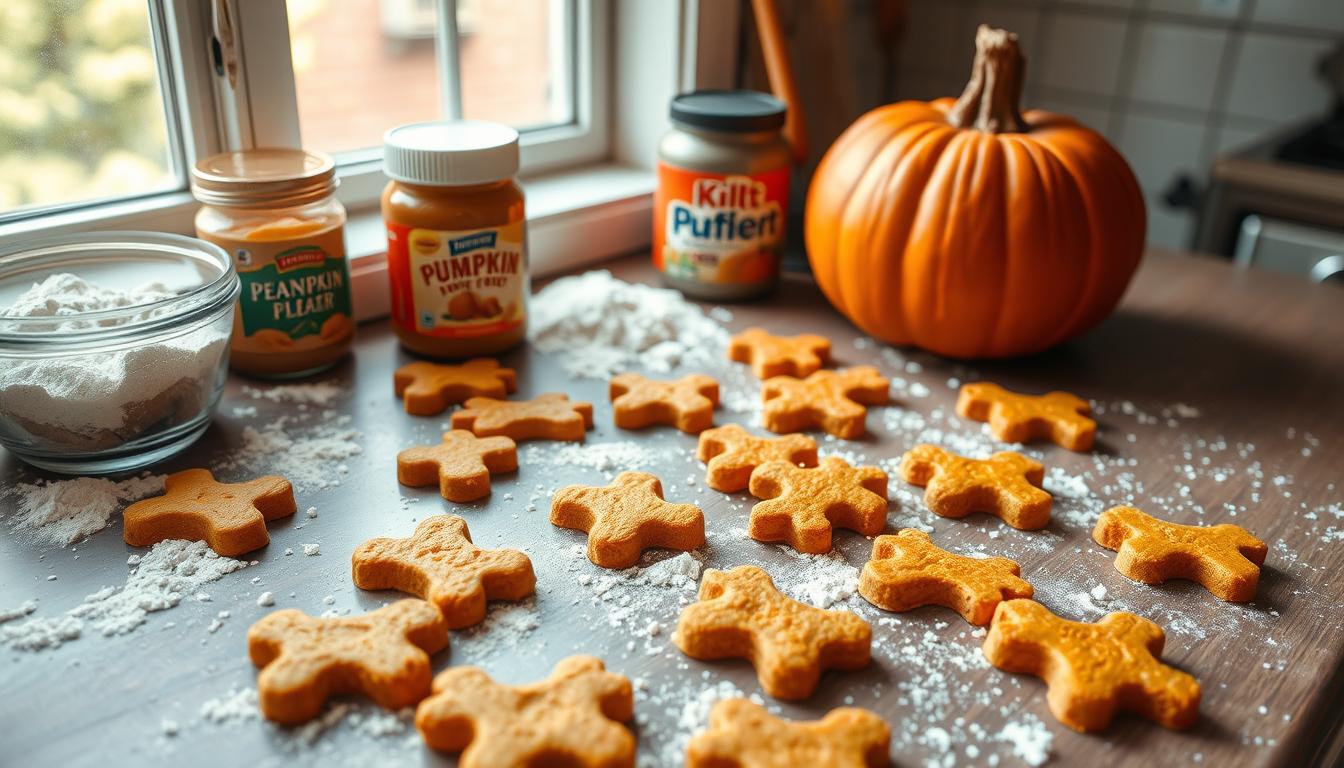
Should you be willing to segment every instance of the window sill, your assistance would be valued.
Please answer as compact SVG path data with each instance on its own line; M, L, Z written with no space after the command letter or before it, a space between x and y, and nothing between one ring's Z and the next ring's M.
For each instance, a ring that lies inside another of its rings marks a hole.
M654 174L648 169L612 164L601 164L523 179L527 210L530 275L535 278L597 262L647 246L651 240L652 193L655 185ZM386 316L390 311L385 235L379 209L351 210L346 230L347 249L351 260L351 281L357 322Z

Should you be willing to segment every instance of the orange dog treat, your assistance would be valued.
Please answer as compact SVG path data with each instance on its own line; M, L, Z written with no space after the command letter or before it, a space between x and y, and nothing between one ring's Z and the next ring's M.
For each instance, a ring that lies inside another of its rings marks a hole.
M1246 602L1255 598L1260 570L1267 553L1267 545L1238 525L1222 524L1207 527L1182 525L1158 519L1132 507L1120 506L1104 511L1093 530L1093 539L1102 546L1118 552L1114 564L1116 569L1128 578L1147 584L1159 584L1169 579L1189 579L1201 584L1219 599L1232 602Z
M444 434L442 443L434 446L417 446L401 451L397 457L397 479L403 485L418 487L439 484L442 497L455 502L466 502L485 497L491 493L490 477L492 473L514 472L518 468L516 444L509 437L492 437L478 438L469 431L456 429Z
M501 367L495 359L477 357L459 365L450 365L418 361L400 367L394 374L395 394L403 399L406 412L415 415L427 416L439 414L452 405L477 396L501 398L517 389L515 370Z
M1071 451L1087 451L1092 448L1097 423L1086 415L1092 411L1086 401L1070 393L1057 391L1038 396L1025 395L1008 391L994 383L980 382L963 385L960 391L956 409L961 417L977 421L987 421L996 439L1006 442L1024 443L1034 439L1048 439Z
M270 542L266 522L295 514L296 507L291 484L279 476L266 476L242 483L230 484L217 482L207 469L188 469L167 476L164 495L139 501L127 507L123 514L125 543L138 547L149 546L168 539L203 540L218 554L231 557L266 546Z
M461 752L459 768L502 768L506 766L562 765L577 768L632 768L635 764L635 737L623 724L633 719L634 706L631 682L623 676L606 671L601 660L587 656L572 656L561 660L547 680L520 686L498 684L477 667L454 667L441 672L433 681L434 694L418 705L415 723L429 747L440 751Z
M589 402L570 402L563 393L547 393L525 401L511 401L486 397L474 397L467 400L463 409L453 413L451 421L454 429L468 429L478 436L507 436L517 441L536 439L583 441L586 430L593 426L593 408Z
M1173 729L1186 729L1196 722L1201 693L1199 683L1190 675L1159 661L1165 637L1161 627L1132 613L1114 612L1094 624L1063 620L1035 601L1018 599L1003 602L997 608L982 649L990 663L1005 671L1040 676L1048 686L1047 702L1052 713L1064 724L1081 732L1105 730L1118 710L1131 711Z
M751 328L731 338L727 355L731 360L749 364L757 377L763 380L778 375L805 377L822 368L830 359L831 342L826 338L815 334L805 334L788 337L775 336L760 328Z
M710 487L723 492L736 492L747 488L752 471L758 466L769 461L783 461L793 465L812 467L817 465L817 446L815 440L805 435L793 434L775 438L765 438L752 435L739 425L730 424L700 432L697 459L707 463L706 482Z
M833 527L847 528L868 536L879 534L885 526L887 509L887 474L876 467L852 467L839 457L824 457L816 468L801 468L789 462L773 461L762 464L751 473L749 487L751 494L765 500L754 505L751 511L748 532L753 539L770 542L785 541L797 551L816 554L831 551Z
M556 491L552 500L550 520L556 526L588 532L588 557L595 564L605 568L622 569L635 565L643 549L656 547L688 551L705 545L704 519L702 511L692 504L673 504L665 501L660 480L650 473L624 472L616 477L611 485L605 487L569 486Z
M828 433L844 439L855 439L865 434L866 405L879 405L889 403L889 381L872 366L858 366L837 371L823 370L815 372L803 379L786 376L774 376L761 385L764 402L763 419L765 427L776 433L797 432L819 427Z
M903 612L925 605L939 605L958 611L969 624L980 626L988 625L998 604L1005 600L1033 597L1032 585L1020 578L1020 567L1013 561L1004 557L975 558L954 554L935 545L927 533L914 529L903 529L898 534L881 536L875 541L871 558L860 573L859 593L873 605L888 611Z
M627 429L637 429L656 424L671 425L686 433L698 433L712 426L713 412L719 401L719 387L715 379L695 373L673 381L654 381L635 373L623 373L611 379L609 387L616 427Z
M738 698L720 701L711 711L708 729L693 737L688 745L685 768L792 768L796 766L825 766L829 768L881 768L889 765L890 727L875 713L856 707L843 707L831 710L819 721L792 722L769 714L765 708L746 699Z
M268 719L287 724L304 722L318 715L328 696L361 692L383 707L394 711L415 704L430 693L431 678L430 655L448 646L448 629L438 609L426 601L406 599L364 615L333 618L314 618L294 609L276 611L259 620L248 630L248 648L251 661L261 669L257 684L261 710Z
M702 660L745 657L754 665L763 690L777 699L798 700L809 697L817 686L823 668L850 670L862 668L870 660L871 628L863 619L848 611L819 609L789 598L778 591L767 573L756 566L741 566L729 571L705 570L698 595L699 601L683 609L672 641L688 656Z
M924 499L927 506L938 515L950 518L962 518L972 512L983 512L997 516L1012 527L1022 530L1037 530L1048 526L1052 502L1050 494L1040 488L1044 478L1044 466L1016 452L998 452L984 460L965 458L928 444L920 444L907 451L902 458L900 469L904 480L913 485L926 487Z
M466 520L450 515L436 515L421 521L410 538L377 538L366 541L355 550L352 558L354 583L365 590L394 589L423 598L439 608L450 629L458 629L478 624L485 618L488 600L516 601L533 593L536 580L530 559L523 552L512 549L481 549L472 543Z

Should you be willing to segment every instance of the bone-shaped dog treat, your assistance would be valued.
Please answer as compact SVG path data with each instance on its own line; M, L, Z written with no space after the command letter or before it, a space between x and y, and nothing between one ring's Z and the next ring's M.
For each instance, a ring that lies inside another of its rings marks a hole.
M265 476L247 482L230 484L217 482L207 469L189 469L167 476L164 495L141 500L127 507L123 513L124 541L131 546L148 546L167 539L203 540L218 554L231 557L266 546L270 540L265 522L293 515L296 507L291 484L279 476Z
M453 413L451 421L453 428L471 430L476 436L506 436L516 441L536 439L583 441L586 430L593 426L593 408L589 402L570 402L563 393L546 393L529 400L513 401L487 397L474 397L467 400L463 409Z
M467 502L487 496L491 490L490 477L492 473L514 472L518 468L516 444L511 438L500 436L480 438L465 430L455 429L444 434L442 443L432 446L417 446L401 451L397 457L397 473L400 484L416 487L439 484L441 495L446 499L456 502Z
M793 465L812 467L817 465L817 446L815 440L805 435L792 434L774 438L756 437L737 424L729 424L700 432L697 455L698 459L707 463L706 482L710 487L723 492L736 492L747 488L752 471L758 466L770 461L783 461Z
M925 504L942 517L961 518L972 512L983 512L997 516L1012 527L1024 530L1038 530L1049 524L1052 501L1050 494L1040 488L1044 477L1044 467L1038 462L1015 452L997 452L987 459L981 460L958 456L936 446L920 444L905 452L900 467L903 478L913 485L926 487Z
M1014 393L988 381L962 385L956 408L962 418L988 422L995 437L1004 442L1023 443L1036 439L1048 439L1065 448L1074 451L1089 451L1095 438L1096 422L1087 416L1091 408L1086 401L1070 393L1057 391L1037 396Z
M784 541L800 552L817 554L831 551L833 527L847 528L868 536L879 534L885 526L887 509L887 474L876 467L852 467L839 457L824 457L816 468L801 468L788 462L774 461L760 465L751 473L749 489L754 496L765 500L754 505L751 511L748 532L752 538L762 541Z
M1093 530L1093 538L1100 545L1118 552L1114 562L1115 568L1130 579L1149 584L1158 584L1173 578L1197 581L1220 599L1232 602L1246 602L1255 598L1260 571L1267 553L1267 545L1241 527L1230 524L1220 524L1206 527L1182 525L1161 520L1132 507L1120 506L1104 511Z
M843 707L831 710L821 720L796 722L769 715L765 708L746 699L736 698L718 702L710 713L709 729L694 736L688 745L685 768L788 768L807 766L824 766L828 768L880 768L889 765L890 728L878 715L858 707Z
M352 559L354 583L363 590L394 589L428 600L439 608L451 630L476 625L485 618L488 600L517 601L533 592L536 580L530 559L521 551L510 549L481 549L472 543L466 521L460 517L449 515L434 515L423 520L409 538L377 538L366 541L355 550Z
M1063 620L1035 601L1018 599L999 604L982 649L991 664L1006 671L1040 676L1048 686L1047 702L1052 713L1064 724L1079 731L1105 730L1118 710L1130 711L1174 729L1188 728L1196 722L1201 692L1199 684L1192 676L1159 661L1165 637L1160 626L1127 612L1110 613L1094 624Z
M569 486L556 491L553 497L550 518L553 525L588 532L588 557L594 563L604 568L621 569L635 565L643 549L655 547L688 551L704 546L705 540L703 512L694 505L665 502L660 480L655 475L639 472L626 472L617 476L611 485L605 487Z
M860 574L859 593L872 604L889 611L900 612L931 604L944 606L958 611L969 624L981 626L989 623L998 604L1004 600L1033 597L1033 587L1020 577L1020 568L1014 561L1001 557L975 558L954 554L935 545L927 533L914 529L905 529L894 535L879 536L875 541L871 558Z
M756 566L741 566L729 571L705 570L696 602L683 609L672 641L688 656L702 660L745 657L754 665L762 688L774 698L792 700L808 698L816 688L823 668L850 670L862 668L870 660L871 628L863 619L845 610L822 610L788 598L777 590L768 574Z
M825 370L816 371L803 379L786 376L776 376L766 380L762 386L764 405L762 416L764 425L775 433L789 433L818 428L843 439L855 439L865 434L866 406L889 403L889 381L872 366L858 366L837 371Z
M438 608L426 601L406 599L364 615L329 618L310 617L295 609L275 611L254 624L248 631L248 649L252 662L261 669L257 684L260 706L266 718L283 723L300 723L317 716L328 696L346 693L362 693L390 711L413 705L431 692L430 655L448 646L448 628Z
M731 338L728 351L729 359L749 364L757 377L763 380L779 375L805 377L820 369L830 360L831 343L827 338L814 334L805 334L787 337L775 336L760 328L751 328Z
M719 401L719 387L715 379L695 373L673 381L658 381L649 379L635 373L623 373L611 379L609 389L615 424L622 429L637 429L656 424L669 425L687 433L698 433L712 426L713 412Z
M501 367L496 360L488 358L475 358L458 365L439 364L422 361L412 362L397 369L394 375L395 394L403 399L406 412L415 415L429 416L441 413L451 405L460 403L471 397L479 396L501 398L517 389L515 370Z
M416 711L416 726L432 749L461 753L459 768L502 768L506 766L562 765L577 768L632 768L635 763L635 738L623 724L634 718L632 686L626 677L606 671L601 660L586 656L572 656L561 660L547 680L520 686L502 685L476 667L454 667L441 672L433 681L433 695L421 702Z

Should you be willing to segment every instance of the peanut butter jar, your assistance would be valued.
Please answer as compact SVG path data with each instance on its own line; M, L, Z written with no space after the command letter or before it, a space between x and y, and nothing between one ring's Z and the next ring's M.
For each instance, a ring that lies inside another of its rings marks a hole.
M355 330L344 239L345 209L333 196L337 185L334 160L325 154L297 149L274 148L225 153L201 160L192 170L192 192L203 205L194 219L198 236L223 248L231 256L241 282L230 350L230 365L235 371L266 378L298 378L329 368L349 352Z
M382 196L382 211L386 227L393 327L403 346L419 355L448 359L497 354L519 344L525 338L529 287L523 191L514 178L519 166L518 133L510 127L481 121L411 123L388 131L384 140L384 166L390 180Z

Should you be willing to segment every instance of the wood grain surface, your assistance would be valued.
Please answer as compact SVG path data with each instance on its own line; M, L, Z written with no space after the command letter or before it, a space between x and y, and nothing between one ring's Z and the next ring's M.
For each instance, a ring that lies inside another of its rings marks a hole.
M1201 680L1204 700L1198 725L1181 734L1126 715L1102 735L1075 735L1049 715L1040 681L987 668L979 652L980 637L953 612L935 607L888 615L852 595L834 606L854 610L874 625L874 663L860 672L828 673L814 698L779 708L789 717L815 717L844 702L871 708L892 724L895 765L1020 765L1011 736L1015 729L1052 734L1051 765L1310 765L1338 760L1344 684L1344 489L1344 291L1188 256L1149 254L1120 311L1089 335L1044 355L1015 361L966 364L883 346L861 336L802 279L789 280L765 302L731 306L730 329L760 324L778 333L812 331L832 337L839 364L875 364L894 381L895 404L870 409L868 438L852 443L821 439L821 450L880 465L893 474L889 531L917 524L954 551L1012 556L1045 605L1070 619L1095 620L1109 610L1133 610L1167 628L1166 660ZM350 716L313 738L256 721L213 723L202 715L202 704L255 684L244 641L247 626L272 609L255 604L262 590L275 593L277 609L367 611L395 595L361 592L351 584L349 555L367 537L407 534L427 515L452 510L466 517L478 545L525 547L540 579L538 598L484 629L454 633L452 648L436 657L435 668L474 663L508 683L538 679L567 654L590 652L637 681L637 733L644 765L679 764L686 737L718 694L760 692L748 664L686 660L668 638L690 590L634 585L629 577L612 578L582 558L583 534L554 528L546 520L550 491L570 483L598 484L623 468L566 464L563 446L536 442L521 447L519 473L497 478L490 499L454 506L429 489L399 488L393 461L400 448L435 440L446 419L408 417L392 395L391 369L407 360L382 322L362 328L355 357L323 378L349 388L332 408L352 417L363 447L338 488L299 493L299 507L320 510L271 525L272 545L252 555L259 563L204 587L209 603L190 597L129 634L105 637L92 630L56 650L33 653L0 647L0 765L234 765L451 764L421 747L412 728L379 737ZM1088 455L1029 445L1048 466L1055 518L1045 532L1017 532L982 514L957 521L935 518L892 470L902 451L919 440L973 452L997 447L981 426L954 418L956 384L983 378L1020 390L1067 389L1095 402L1100 428L1097 449ZM693 457L695 438L665 428L626 432L613 428L603 380L567 378L554 358L524 348L504 357L520 374L519 398L554 390L595 403L597 425L586 444L633 443L660 457L655 465L671 501L691 501L705 509L710 544L696 556L709 568L759 563L797 594L867 560L872 542L851 532L836 533L836 559L818 563L744 537L751 497L710 492ZM1186 523L1238 522L1271 545L1256 601L1244 606L1222 603L1190 582L1148 587L1124 579L1088 535L1097 512L1122 502ZM116 517L108 529L68 549L34 545L24 534L0 527L0 610L38 598L36 617L57 617L100 588L125 582L129 554ZM297 431L331 418L320 409L249 398L232 379L218 419L200 443L156 471L215 464L242 441L242 430L289 414ZM728 401L754 403L756 383L742 366L716 366ZM4 454L0 469L5 488L45 477ZM611 265L625 280L652 280L644 258ZM715 422L750 422L754 414L724 409ZM18 496L0 498L0 514L11 516ZM306 543L321 543L321 555L304 557ZM646 565L670 554L652 551Z

